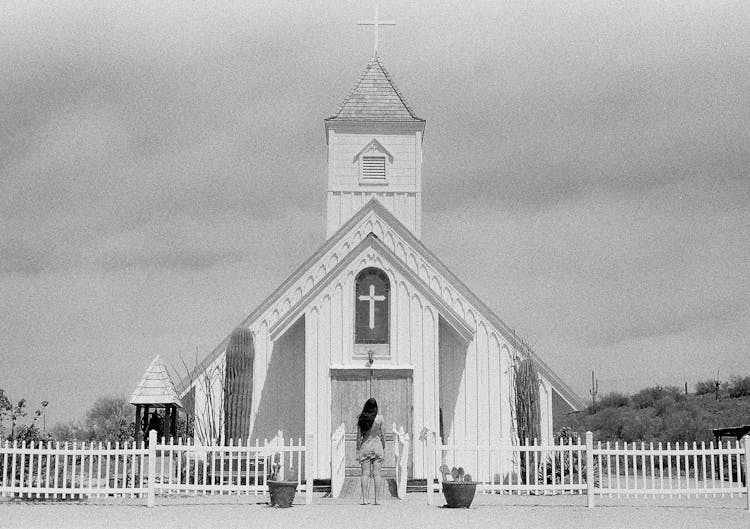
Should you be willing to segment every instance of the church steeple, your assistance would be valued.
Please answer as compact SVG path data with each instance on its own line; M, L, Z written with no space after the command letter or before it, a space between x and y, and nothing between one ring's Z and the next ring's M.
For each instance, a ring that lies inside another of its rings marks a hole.
M376 54L368 63L359 79L334 115L326 119L326 123L333 121L358 121L363 122L380 121L414 121L424 123L424 120L416 116Z
M359 79L334 115L324 120L328 147L328 192L327 237L331 235L372 198L376 198L419 238L421 234L421 184L422 142L425 120L418 117L406 101L376 53L369 62Z

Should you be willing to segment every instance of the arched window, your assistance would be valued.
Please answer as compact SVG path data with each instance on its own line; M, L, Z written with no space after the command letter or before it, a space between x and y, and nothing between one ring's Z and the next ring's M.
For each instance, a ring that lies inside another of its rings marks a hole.
M387 344L389 340L389 320L390 284L387 275L382 270L375 268L366 268L358 275L355 282L355 344Z

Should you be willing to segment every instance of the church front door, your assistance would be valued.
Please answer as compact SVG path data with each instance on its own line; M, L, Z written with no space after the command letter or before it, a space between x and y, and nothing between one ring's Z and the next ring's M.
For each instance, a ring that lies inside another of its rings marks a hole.
M393 423L407 431L412 439L411 427L412 417L412 382L411 371L366 369L336 372L332 374L332 430L336 429L341 423L345 423L346 464L346 476L357 476L361 475L361 468L356 459L357 418L366 400L372 396L377 400L380 413L385 420L386 442L385 459L382 466L384 477L395 477L395 460L393 448L395 436L392 432ZM409 448L408 476L412 475L412 447Z

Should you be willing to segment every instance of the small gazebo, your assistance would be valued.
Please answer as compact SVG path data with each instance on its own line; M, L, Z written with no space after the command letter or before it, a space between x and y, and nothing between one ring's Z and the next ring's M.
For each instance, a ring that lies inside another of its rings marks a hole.
M176 429L177 409L183 406L178 396L171 378L158 353L145 372L141 380L131 396L130 403L136 406L135 436L136 442L142 441L149 430L156 429L159 437L166 436L176 437ZM163 409L163 415L158 414Z

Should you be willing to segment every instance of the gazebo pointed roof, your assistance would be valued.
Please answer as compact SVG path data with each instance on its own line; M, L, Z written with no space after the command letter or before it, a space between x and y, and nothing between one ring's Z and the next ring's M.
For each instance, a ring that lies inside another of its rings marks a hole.
M135 389L130 399L130 403L134 405L140 404L159 405L175 404L178 407L182 407L181 401L177 394L173 383L165 365L158 354L157 354L145 372L141 380Z

